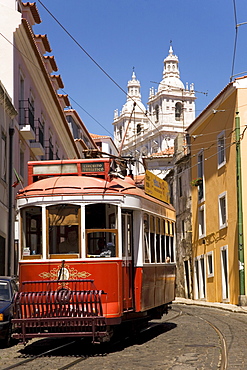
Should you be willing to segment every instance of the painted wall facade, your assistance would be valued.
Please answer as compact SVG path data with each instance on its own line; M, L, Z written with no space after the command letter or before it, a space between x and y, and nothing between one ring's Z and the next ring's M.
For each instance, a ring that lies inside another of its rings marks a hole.
M214 302L222 302L234 304L239 304L239 261L238 254L239 244L236 161L236 131L235 122L236 112L239 111L241 126L241 154L243 181L243 211L244 219L246 219L246 197L244 190L246 183L246 171L244 167L244 160L246 156L244 126L247 111L245 103L247 97L246 84L246 78L230 83L226 87L192 124L188 129L191 138L192 208L192 241L194 281L193 292L194 298ZM245 225L244 237L246 241L246 229Z

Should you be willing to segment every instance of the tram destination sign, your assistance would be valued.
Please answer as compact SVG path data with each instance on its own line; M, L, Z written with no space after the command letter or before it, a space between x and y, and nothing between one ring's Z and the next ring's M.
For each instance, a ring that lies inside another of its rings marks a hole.
M154 197L154 198L158 199L167 203L170 203L169 191L168 184L167 182L154 175L151 171L146 171L145 174L145 193Z
M90 162L88 163L82 163L81 166L81 171L85 173L90 172L104 172L105 168L104 167L104 163L102 162Z

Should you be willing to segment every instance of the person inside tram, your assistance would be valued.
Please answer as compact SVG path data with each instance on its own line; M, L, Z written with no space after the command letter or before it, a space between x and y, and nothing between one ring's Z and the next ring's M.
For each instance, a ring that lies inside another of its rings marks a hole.
M66 240L60 243L59 246L59 253L78 253L78 228L75 226L69 226Z
M102 237L98 239L98 247L96 251L95 252L96 255L100 255L104 249L105 247L105 242L103 237Z
M114 244L110 242L106 245L105 242L104 238L99 238L98 243L98 248L95 253L101 257L111 257L115 256L115 248Z

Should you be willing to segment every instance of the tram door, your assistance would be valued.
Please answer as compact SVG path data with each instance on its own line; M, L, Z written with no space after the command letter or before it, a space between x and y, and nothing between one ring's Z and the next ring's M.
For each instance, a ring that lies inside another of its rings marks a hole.
M133 224L133 220L132 213L126 211L122 213L122 257L123 291L123 307L124 311L128 311L133 309Z

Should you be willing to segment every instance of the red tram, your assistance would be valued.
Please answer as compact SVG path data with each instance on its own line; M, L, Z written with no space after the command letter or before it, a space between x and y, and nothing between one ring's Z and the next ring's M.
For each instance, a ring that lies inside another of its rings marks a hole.
M119 178L110 174L113 162L107 158L73 160L29 162L29 185L18 192L17 198L19 233L19 268L20 290L15 299L15 316L13 320L13 337L25 342L34 337L89 337L94 341L104 341L109 339L116 326L124 322L142 319L148 320L163 316L175 295L175 211L171 205L147 195L142 189L138 188L130 177Z

